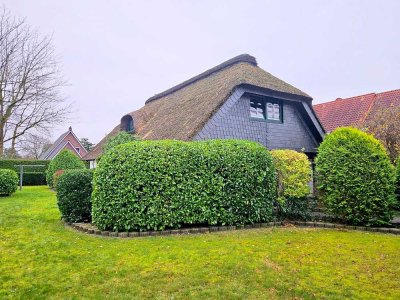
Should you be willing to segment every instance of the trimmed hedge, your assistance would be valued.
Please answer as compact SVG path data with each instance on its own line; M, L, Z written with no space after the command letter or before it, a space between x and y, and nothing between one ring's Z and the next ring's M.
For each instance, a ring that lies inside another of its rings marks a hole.
M247 141L225 140L211 140L202 142L160 141L152 141L134 142L118 146L104 154L95 170L92 213L93 223L103 230L125 231L153 229L176 228L188 224L229 225L270 221L272 217L273 203L276 197L276 183L275 172L269 151L259 144Z
M330 213L346 222L357 225L381 225L386 224L391 220L392 214L391 210L394 204L394 186L395 174L389 158L382 144L372 136L354 128L346 127L337 129L326 137L319 147L316 162L316 166L319 188L323 202Z
M46 180L48 185L52 188L53 188L53 179L54 173L58 170L86 169L85 164L81 161L82 160L70 151L68 150L63 150L51 161L46 172Z
M7 169L0 169L0 195L4 196L4 195L8 196L15 192L16 191L18 186L18 182L19 182L17 173L13 170Z
M90 222L91 218L91 202L92 186L93 174L92 170L84 169L77 170L67 170L59 176L57 186L57 203L63 219L67 222Z
M44 167L24 167L24 174L25 172L32 173L44 173L47 169L48 166L50 162L49 160L37 160L29 159L31 160L15 159L0 159L0 169L10 169L19 172L19 168L14 166L17 165L44 165Z
M277 174L278 197L276 205L278 210L278 213L281 217L295 219L307 219L310 217L311 209L307 198L310 194L310 188L309 184L312 178L311 166L307 156L303 153L292 150L285 149L283 150L275 150L271 151Z
M25 170L24 169L23 178L23 185L25 186L29 186L46 185L46 177L45 173L31 172L25 172Z

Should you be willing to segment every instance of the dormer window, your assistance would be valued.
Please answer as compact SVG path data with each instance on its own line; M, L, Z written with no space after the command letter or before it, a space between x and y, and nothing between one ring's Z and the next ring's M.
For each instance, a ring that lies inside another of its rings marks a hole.
M281 123L283 122L282 115L282 102L276 99L263 97L252 97L250 100L250 116L252 119L268 121L269 122L276 122Z
M267 102L267 119L270 120L280 121L281 119L280 105L277 103L275 103Z
M120 127L121 131L125 131L129 133L134 133L134 122L132 116L128 115L125 115L121 120L121 125Z
M255 99L251 99L250 104L250 114L251 118L261 119L265 119L265 110L264 101L261 99L253 98Z

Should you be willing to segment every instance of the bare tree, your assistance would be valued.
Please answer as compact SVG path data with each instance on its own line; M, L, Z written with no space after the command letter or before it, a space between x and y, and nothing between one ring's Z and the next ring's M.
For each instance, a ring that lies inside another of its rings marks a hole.
M367 119L363 127L368 132L372 134L381 141L387 150L392 162L395 162L399 156L400 152L400 99L396 99L397 103L394 102L390 105L379 109L374 111Z
M50 140L45 136L43 136L38 134L26 133L18 142L16 148L20 154L27 158L39 159L40 156L50 148L52 144Z
M25 23L25 20L18 20L10 16L9 12L4 7L0 14L0 155L3 154L5 143L10 143L11 152L16 152L16 146L19 138L33 131L38 132L48 130L52 125L62 123L70 112L70 107L65 104L65 100L61 95L61 87L65 86L65 82L62 78L59 68L59 64L55 57L50 37L41 37Z

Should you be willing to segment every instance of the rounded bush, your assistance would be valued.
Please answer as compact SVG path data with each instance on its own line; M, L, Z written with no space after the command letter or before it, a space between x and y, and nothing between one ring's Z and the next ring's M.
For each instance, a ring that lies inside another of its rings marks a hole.
M85 164L81 161L82 160L70 151L68 150L63 150L51 161L46 172L46 180L48 185L52 188L54 187L53 183L53 179L54 173L58 170L86 169Z
M63 219L67 222L83 222L81 221L89 222L91 219L91 199L92 189L93 171L87 169L83 170L79 169L80 170L67 170L59 176L57 186L57 203Z
M322 199L328 211L337 217L351 224L360 225L386 224L392 218L391 209L394 202L394 169L382 144L372 136L354 128L346 127L337 129L326 137L319 147L316 162L316 168L319 188Z
M275 172L270 154L264 147L254 142L227 140L213 140L202 142L161 141L134 142L117 146L105 154L95 170L94 177L93 206L92 210L93 222L101 229L121 231L174 228L189 224L214 224L229 225L269 221L272 214L272 204L276 196Z
M114 136L111 137L107 140L102 148L104 153L110 150L116 146L134 141L140 140L139 139L136 135L129 133L125 131L122 131L120 132Z
M310 188L309 184L312 178L311 167L308 158L305 154L292 150L284 149L282 150L275 150L271 151L277 175L277 187L278 196L277 200L278 212L282 217L307 219L310 212L310 209L307 198L310 194Z
M4 196L4 195L8 196L15 192L17 189L19 181L18 175L17 175L16 171L7 169L0 169L0 195Z

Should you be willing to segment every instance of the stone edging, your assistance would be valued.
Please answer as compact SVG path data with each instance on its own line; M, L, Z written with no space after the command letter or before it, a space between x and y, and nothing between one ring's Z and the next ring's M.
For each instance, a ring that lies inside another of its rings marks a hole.
M279 226L292 225L303 227L332 228L364 231L395 234L396 235L400 235L400 229L394 228L387 228L369 227L355 226L331 223L319 222L310 222L293 221L289 222L280 222L258 223L250 225L226 226L215 226L192 228L185 228L173 230L132 232L122 232L102 231L98 229L93 225L89 223L64 223L79 231L95 235L111 237L126 238L149 236L158 236L184 234L194 234L210 232L225 231L239 230L243 229L262 228L275 227Z

